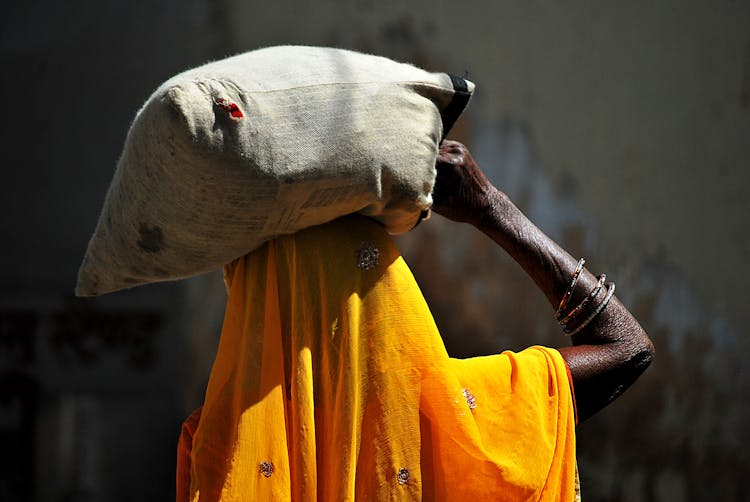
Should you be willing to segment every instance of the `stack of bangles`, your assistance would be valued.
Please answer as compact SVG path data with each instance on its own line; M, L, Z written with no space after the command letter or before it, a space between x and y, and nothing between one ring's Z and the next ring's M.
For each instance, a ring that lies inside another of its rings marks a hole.
M569 286L561 300L554 317L561 325L565 334L569 336L574 335L583 329L595 318L604 311L612 297L615 290L615 285L612 281L606 285L606 297L592 312L590 306L601 290L604 285L606 274L601 274L596 285L579 304L572 309L564 313L572 296L585 263L585 259L581 258L578 263ZM582 322L578 323L573 322L585 311L591 311L589 315ZM575 325L575 329L569 329L571 324Z

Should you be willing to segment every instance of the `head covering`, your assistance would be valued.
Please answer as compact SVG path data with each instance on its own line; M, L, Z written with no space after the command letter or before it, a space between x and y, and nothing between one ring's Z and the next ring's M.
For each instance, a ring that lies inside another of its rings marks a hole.
M409 269L381 225L361 216L351 216L272 241L225 268L229 296L221 338L199 423L188 426L191 444L189 500L197 501L260 500L457 500L472 496L477 500L573 500L575 479L574 411L566 366L558 351L541 347L463 360L449 358L429 310Z

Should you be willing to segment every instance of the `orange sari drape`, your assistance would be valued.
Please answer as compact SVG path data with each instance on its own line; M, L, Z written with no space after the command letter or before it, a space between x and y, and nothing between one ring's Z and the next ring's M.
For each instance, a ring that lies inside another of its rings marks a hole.
M178 477L178 499L196 501L307 500L574 500L575 454L574 411L565 363L557 351L543 347L462 360L448 357L429 310L409 270L387 234L375 223L363 217L353 216L274 240L225 268L229 296L221 339L200 418L195 414L183 429Z

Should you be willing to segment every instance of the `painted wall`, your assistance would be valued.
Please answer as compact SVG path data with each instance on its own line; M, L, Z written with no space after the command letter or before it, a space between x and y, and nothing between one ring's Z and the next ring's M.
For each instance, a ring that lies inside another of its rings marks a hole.
M2 113L0 200L0 498L4 502L173 500L175 446L183 411L180 370L184 366L183 285L162 285L97 299L74 299L72 293L78 265L96 220L129 124L139 106L158 83L184 67L209 58L212 40L206 3L194 1L141 3L85 1L66 3L43 1L3 3L0 19L0 109Z

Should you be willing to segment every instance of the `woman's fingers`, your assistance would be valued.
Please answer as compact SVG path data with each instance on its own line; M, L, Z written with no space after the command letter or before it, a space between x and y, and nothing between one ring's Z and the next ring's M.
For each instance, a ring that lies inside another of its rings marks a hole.
M456 141L446 140L440 146L436 163L437 177L433 194L433 208L436 212L456 221L473 221L487 206L486 198L491 185L464 145Z

